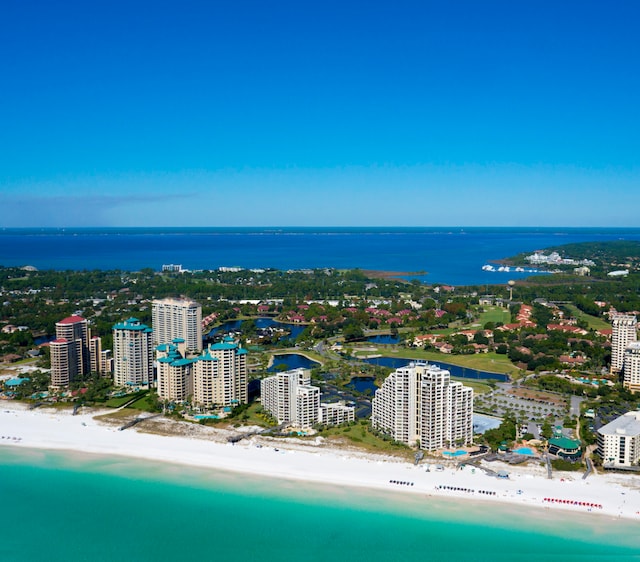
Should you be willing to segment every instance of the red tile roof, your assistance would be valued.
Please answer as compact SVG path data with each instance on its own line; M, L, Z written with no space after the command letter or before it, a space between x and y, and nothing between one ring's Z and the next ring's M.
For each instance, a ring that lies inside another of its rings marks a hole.
M57 324L72 324L85 321L86 320L82 317L76 315L72 315L58 322Z

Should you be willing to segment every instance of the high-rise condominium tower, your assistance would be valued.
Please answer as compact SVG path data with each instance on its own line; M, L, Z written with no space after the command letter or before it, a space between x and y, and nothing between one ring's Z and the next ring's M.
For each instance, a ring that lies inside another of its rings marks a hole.
M152 301L152 323L155 345L168 344L177 339L184 339L188 350L198 352L202 350L202 307L196 301L189 299L166 298Z
M634 315L617 314L612 317L612 336L611 359L611 372L615 374L622 372L625 351L629 343L633 342L637 340L637 320Z
M424 363L412 363L405 367L398 369L386 378L381 388L376 391L372 404L372 424L374 428L405 444L412 445L419 444L420 448L432 451L456 445L472 444L473 434L473 390L459 382L451 382L449 371Z
M131 318L113 326L113 360L114 384L120 386L148 385L153 383L153 355L152 330L135 318Z
M56 323L56 339L50 343L51 363L51 386L58 388L68 386L77 376L89 373L91 369L89 347L89 332L87 319L75 315L66 318Z
M209 345L200 356L194 358L192 368L194 403L207 407L215 405L220 406L231 406L248 403L248 396L247 351L231 338L227 337L218 343Z

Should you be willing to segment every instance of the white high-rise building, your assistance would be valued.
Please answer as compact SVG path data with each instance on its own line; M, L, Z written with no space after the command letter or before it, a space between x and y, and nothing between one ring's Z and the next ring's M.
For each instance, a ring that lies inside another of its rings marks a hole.
M616 374L622 372L625 350L630 343L637 341L637 318L633 315L617 314L612 317L611 360L611 373Z
M412 363L405 367L398 369L386 378L381 388L377 390L372 402L372 426L395 440L410 445L419 444L420 448L431 451L449 447L470 444L473 440L473 390L459 382L451 382L449 371L425 363Z
M202 309L200 304L193 300L182 298L167 298L152 301L152 322L154 341L154 345L168 344L177 338L184 338L188 350L199 353L202 349Z
M218 343L209 345L200 356L194 358L192 367L194 403L207 407L215 405L220 406L233 406L248 403L248 386L247 351L238 344L233 338L228 337Z
M628 345L624 353L623 368L623 386L632 392L640 392L640 341L631 341Z
M630 411L597 430L598 453L602 460L605 467L634 466L640 461L640 411Z
M288 423L295 427L303 429L308 429L319 422L320 408L320 389L310 384L310 375L308 370L300 368L285 372L279 373L261 380L261 400L263 408L276 418L279 424Z
M153 383L153 355L152 330L135 318L131 318L113 326L113 362L114 384L118 386L148 385Z

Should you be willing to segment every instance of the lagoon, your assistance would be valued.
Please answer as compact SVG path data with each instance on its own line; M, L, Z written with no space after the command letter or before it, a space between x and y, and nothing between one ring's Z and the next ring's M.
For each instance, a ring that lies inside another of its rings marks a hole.
M485 380L494 380L502 382L507 382L509 377L503 374L481 371L474 369L450 364L440 361L429 361L429 363L450 371L451 376L461 378ZM398 357L388 357L385 356L381 357L361 359L360 360L367 363L390 368L395 369L403 367L417 360Z

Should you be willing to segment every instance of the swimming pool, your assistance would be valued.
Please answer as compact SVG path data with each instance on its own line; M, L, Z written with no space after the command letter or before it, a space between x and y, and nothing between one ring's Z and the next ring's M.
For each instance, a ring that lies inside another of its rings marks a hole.
M456 450L455 452L445 451L442 454L447 457L457 457L462 456L467 454L466 450L459 449L461 450Z
M199 421L199 420L208 419L219 419L219 416L214 414L210 415L196 415L194 416L194 420Z
M512 450L513 453L530 456L536 456L536 453L531 448L527 447L520 447L520 448Z

